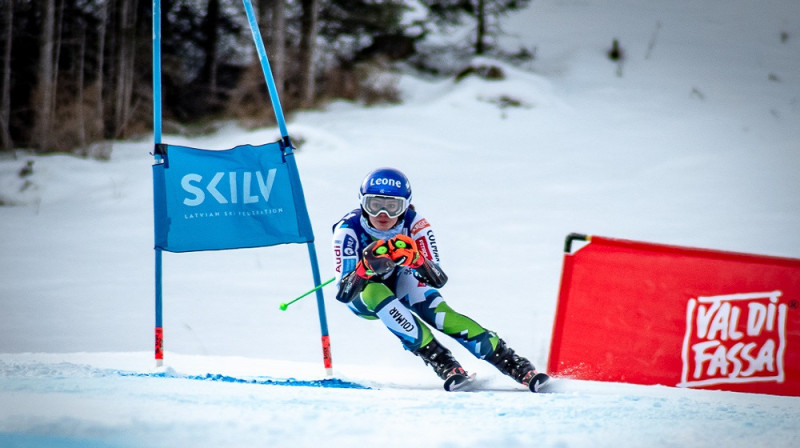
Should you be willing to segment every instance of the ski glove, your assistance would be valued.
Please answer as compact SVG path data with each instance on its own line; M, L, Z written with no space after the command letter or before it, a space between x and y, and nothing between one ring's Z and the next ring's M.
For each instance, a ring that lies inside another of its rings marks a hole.
M408 236L399 234L387 242L391 253L391 257L398 265L407 266L413 269L414 276L420 281L434 288L441 288L446 284L448 277L438 265L433 261L421 255L414 240Z
M415 268L419 267L424 261L418 250L417 246L413 239L406 235L399 234L387 242L392 259L397 265Z
M382 277L392 272L397 265L390 256L390 250L385 240L376 240L365 248L362 252L362 258L358 263L355 271L358 276L365 279L371 279L376 276Z

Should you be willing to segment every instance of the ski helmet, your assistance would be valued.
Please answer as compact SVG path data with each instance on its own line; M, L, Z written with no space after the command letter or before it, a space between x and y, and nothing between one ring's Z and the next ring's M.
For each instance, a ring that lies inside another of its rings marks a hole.
M411 200L411 186L406 176L399 170L392 168L379 168L369 173L362 182L359 196L363 212L375 217L381 212L385 212L391 217L399 217L408 207Z

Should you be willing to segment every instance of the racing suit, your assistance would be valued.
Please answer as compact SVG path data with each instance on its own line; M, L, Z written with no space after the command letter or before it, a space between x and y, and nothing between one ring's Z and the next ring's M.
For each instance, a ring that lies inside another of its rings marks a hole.
M434 339L430 326L435 328L451 337L477 357L483 359L492 354L498 344L498 336L492 331L486 329L470 318L454 311L443 299L439 290L419 281L410 267L398 266L387 275L370 279L356 298L348 303L349 308L360 317L368 319L380 319L387 328L400 339L405 348L413 352L426 345ZM393 228L386 231L380 231L371 226L359 208L355 209L343 217L333 228L333 246L337 286L341 286L342 278L355 269L365 247L377 239L388 240L398 234L408 235L415 241L421 255L439 264L439 256L433 230L429 223L411 206Z

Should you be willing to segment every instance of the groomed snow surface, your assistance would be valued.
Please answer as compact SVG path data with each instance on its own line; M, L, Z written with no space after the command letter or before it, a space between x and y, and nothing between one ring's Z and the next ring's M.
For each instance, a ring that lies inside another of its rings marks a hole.
M800 398L651 386L563 380L560 394L532 394L447 339L443 339L468 370L478 372L479 393L446 393L431 369L405 350L379 322L359 320L325 290L334 366L333 380L322 369L317 308L312 295L282 312L277 306L313 287L305 245L206 253L164 254L165 366L156 369L153 358L152 137L114 143L110 161L26 154L0 160L0 264L0 447L268 447L349 447L367 444L384 447L571 447L800 446ZM404 104L370 107L338 101L323 110L293 114L289 121L290 134L301 143L297 160L315 233L323 280L331 277L330 226L357 203L357 187L368 170L393 165L410 175L416 207L435 227L443 266L451 279L441 292L451 306L499 333L509 345L541 367L546 366L561 269L563 238L572 232L713 249L800 258L800 6L795 0L615 1L535 0L527 9L504 18L503 48L535 47L536 58L524 68L502 64L508 78L502 81L435 79L396 74ZM195 138L166 134L164 142L211 148L275 141L275 128L247 131L228 124L213 135ZM621 67L604 56L616 37L626 54ZM33 175L17 175L32 160Z

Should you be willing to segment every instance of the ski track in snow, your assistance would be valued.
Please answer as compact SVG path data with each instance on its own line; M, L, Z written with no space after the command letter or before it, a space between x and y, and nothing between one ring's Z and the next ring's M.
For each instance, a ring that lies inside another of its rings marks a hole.
M261 383L258 378L236 378L218 374L200 375L179 373L171 368L139 372L98 367L82 362L113 363L137 362L146 354L76 354L82 363L48 361L55 356L26 355L24 361L11 361L14 356L2 355L0 389L6 405L0 415L3 425L0 441L6 446L48 446L73 443L77 446L171 446L177 444L243 446L312 446L327 438L342 446L394 429L399 435L380 439L383 446L480 446L487 443L507 443L511 446L606 446L651 444L655 446L702 446L724 437L727 446L759 446L765 437L783 447L797 440L795 398L631 385L561 380L560 393L532 394L506 383L504 388L490 381L485 390L474 392L446 392L433 385L407 385L358 389L311 387L302 379L292 386ZM178 362L226 363L234 360L222 357L199 360L177 355ZM34 412L37 418L19 416Z

